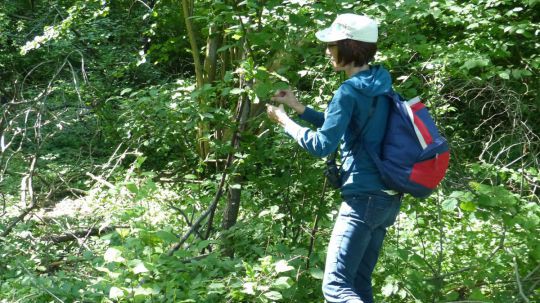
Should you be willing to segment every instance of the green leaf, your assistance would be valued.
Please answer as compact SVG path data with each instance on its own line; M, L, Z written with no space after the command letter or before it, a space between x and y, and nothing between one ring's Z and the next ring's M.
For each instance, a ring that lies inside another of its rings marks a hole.
M442 206L443 210L449 211L453 211L457 206L458 202L457 199L453 198L449 198L451 199L444 200L442 203Z
M136 184L132 183L127 183L126 185L125 183L125 187L131 192L134 193L138 193L138 188Z
M132 89L130 88L126 88L124 89L120 92L120 94L121 96L132 91Z
M310 276L314 278L314 279L321 280L323 279L324 274L323 270L322 270L318 268L313 268L309 270L309 272Z
M166 243L172 243L177 241L179 239L174 234L168 231L164 230L159 230L161 231L156 232L156 236L162 240Z
M110 288L109 293L109 298L112 299L117 299L121 298L125 296L125 294L123 290L117 287L114 286Z
M133 292L134 297L146 297L159 294L159 291L151 288L146 287L142 287L138 286L140 287L135 288Z
M487 59L482 58L480 59L472 59L465 61L465 62L462 66L462 68L464 68L468 70L478 67L484 67L489 65L490 61L491 60Z
M209 289L216 290L225 289L225 287L224 283L211 283L208 287Z
M480 289L474 289L469 297L469 299L474 300L483 300L487 299L485 295L482 293Z
M498 76L503 79L508 80L510 79L510 71L506 70L505 71L499 72Z
M465 211L474 211L476 210L476 206L473 202L467 201L465 202L463 202L460 204L460 208Z
M272 287L274 287L278 289L287 289L291 287L291 278L289 277L279 277L272 285Z
M279 292L275 291L271 291L264 293L264 296L273 301L277 301L282 299L283 298L281 294Z
M381 291L384 296L388 297L397 292L398 291L398 287L396 284L392 283L389 283L382 287Z
M278 273L286 272L294 269L294 267L290 266L286 260L281 260L275 263L275 271Z
M210 240L203 240L199 242L198 242L196 246L197 248L197 250L202 250L202 249L207 247L211 242Z
M132 267L132 271L134 274L138 274L142 273L149 272L149 271L141 260L137 259L133 259L135 260L130 260L128 263L129 266Z
M244 90L240 88L234 88L232 89L231 89L230 93L234 95L236 95L240 94L244 92Z
M126 260L121 256L122 254L122 252L120 250L110 247L112 248L108 248L104 255L104 258L105 262L122 262Z

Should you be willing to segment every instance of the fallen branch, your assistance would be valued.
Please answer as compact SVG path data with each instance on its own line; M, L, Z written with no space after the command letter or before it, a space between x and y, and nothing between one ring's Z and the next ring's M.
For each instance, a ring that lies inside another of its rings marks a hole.
M0 241L10 233L15 226L16 225L21 221L35 208L36 208L36 204L35 203L31 203L33 204L31 205L27 208L17 217L10 223L2 233L0 236Z
M65 233L60 235L53 235L44 237L43 240L51 242L56 244L69 241L78 240L79 238L88 237L92 236L105 234L110 232L117 228L129 228L129 226L108 226L104 228L99 228L95 227L87 229L70 232Z
M61 260L52 262L46 266L46 268L45 272L50 273L57 271L60 267L64 265L73 264L78 262L85 261L85 259L83 258L76 258L78 259L73 259Z

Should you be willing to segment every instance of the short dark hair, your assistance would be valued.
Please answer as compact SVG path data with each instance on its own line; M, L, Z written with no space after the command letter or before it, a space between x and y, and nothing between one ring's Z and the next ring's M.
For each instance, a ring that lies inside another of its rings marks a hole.
M337 56L337 60L339 64L346 65L353 62L355 66L362 66L368 63L374 59L375 54L377 50L377 44L375 43L366 42L349 39L346 39L337 41L337 45L338 51Z

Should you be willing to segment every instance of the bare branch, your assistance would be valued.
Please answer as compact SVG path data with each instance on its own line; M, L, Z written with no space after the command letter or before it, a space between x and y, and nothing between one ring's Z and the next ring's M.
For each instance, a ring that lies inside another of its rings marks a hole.
M519 293L522 298L524 302L528 303L530 302L526 295L523 292L523 287L520 280L519 271L517 261L515 255L513 258L513 265L516 278L516 280L518 287Z

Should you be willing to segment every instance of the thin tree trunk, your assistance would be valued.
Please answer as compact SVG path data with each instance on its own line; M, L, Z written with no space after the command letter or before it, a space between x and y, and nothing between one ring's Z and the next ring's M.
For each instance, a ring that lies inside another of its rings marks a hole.
M210 27L209 31L209 35L207 40L206 51L206 55L204 63L204 79L203 79L205 83L211 83L215 80L217 63L217 50L220 46L222 39L220 34L218 31L218 27L214 25L214 26Z
M190 43L193 60L194 60L197 88L203 88L204 82L203 67L201 63L201 59L199 55L199 49L197 43L197 36L193 28L193 25L191 21L191 18L193 14L192 8L193 3L188 0L181 0L182 6L183 15ZM204 137L205 133L207 133L208 127L205 123L201 122L198 124L197 137L197 147L199 155L202 159L206 158L209 152L209 146L208 142ZM202 98L198 98L199 105L204 105L204 101Z
M194 31L193 26L191 20L192 14L190 10L191 5L189 0L181 0L182 5L183 15L190 43L192 55L194 61L197 87L202 87L204 83L203 80L203 71L199 54L199 49L197 43L196 34Z
M236 224L241 203L241 185L244 178L242 175L236 174L232 179L229 186L228 201L223 213L222 230L228 230ZM245 130L250 111L250 103L248 97L243 93L238 103L238 108L240 119L238 132L240 133ZM230 238L222 238L222 252L224 256L234 257L234 252L233 243ZM239 141L237 141L234 147L236 151L239 147ZM243 79L241 79L240 84L243 85Z
M228 199L226 207L223 214L222 230L228 230L236 224L239 212L241 200L241 185L237 182L241 181L238 175L233 178L235 183L229 186ZM234 255L234 243L231 238L222 238L222 254L232 258Z

